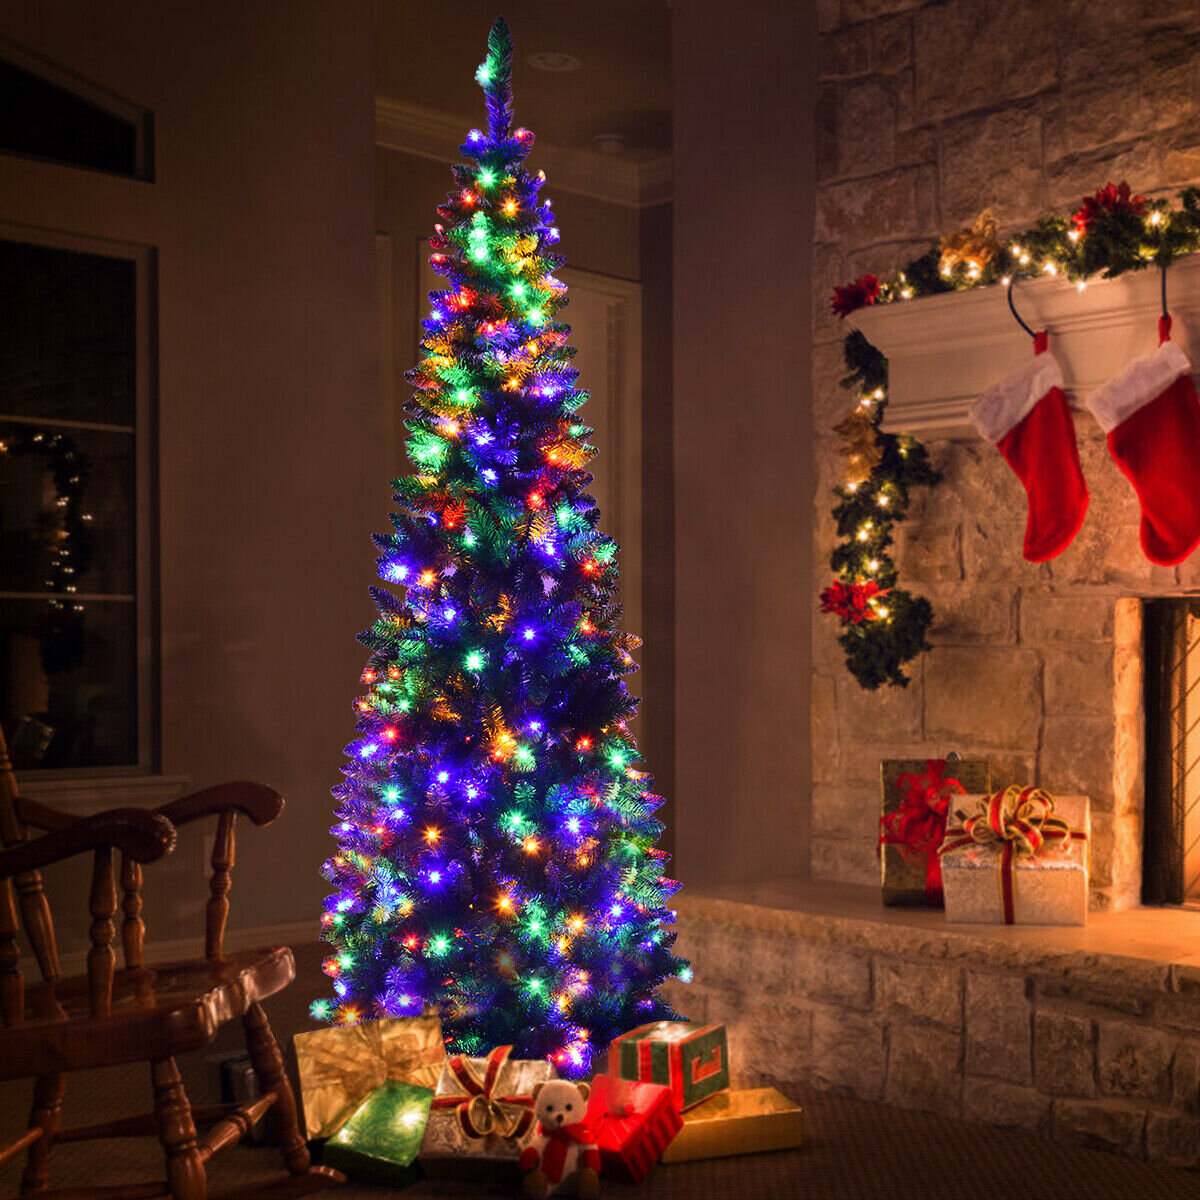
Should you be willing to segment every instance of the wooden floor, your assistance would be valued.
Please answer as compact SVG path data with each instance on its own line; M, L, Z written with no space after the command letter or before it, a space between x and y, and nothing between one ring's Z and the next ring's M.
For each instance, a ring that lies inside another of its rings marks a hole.
M660 1167L640 1189L606 1184L607 1195L634 1200L776 1200L1008 1200L1200 1200L1200 1175L1139 1163L1095 1150L1072 1148L1021 1135L829 1095L796 1092L806 1107L807 1144L802 1151ZM161 1160L154 1142L139 1139L62 1146L55 1152L54 1186L104 1184L161 1176ZM122 1069L77 1076L68 1084L66 1119L72 1125L147 1106L148 1082L142 1069ZM307 1001L322 992L318 948L306 946L297 956L301 978L267 1006L281 1043L310 1024L306 1014ZM212 1167L211 1186L214 1191L272 1176L278 1159L270 1148L238 1147L219 1157ZM198 1056L181 1065L190 1093L198 1104L216 1100L217 1065L224 1047L237 1045L229 1031L210 1057ZM6 1137L23 1127L28 1093L24 1086L0 1087L0 1132ZM409 1200L503 1194L456 1184L436 1186L425 1182L402 1193ZM20 1165L0 1169L0 1195L15 1196ZM394 1194L382 1189L349 1186L333 1194L350 1200Z

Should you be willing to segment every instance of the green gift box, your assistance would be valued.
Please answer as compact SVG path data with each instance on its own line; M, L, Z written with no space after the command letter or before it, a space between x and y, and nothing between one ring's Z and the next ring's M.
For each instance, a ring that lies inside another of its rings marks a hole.
M418 1177L419 1172L414 1163L423 1140L434 1094L432 1090L407 1083L388 1081L371 1094L324 1147L324 1164L342 1172L353 1181L388 1186L406 1186Z
M662 1021L640 1026L620 1036L609 1045L609 1074L617 1078L663 1085L671 1089L678 1111L682 1112L730 1086L726 1031L724 1025L714 1024L701 1026L685 1022Z

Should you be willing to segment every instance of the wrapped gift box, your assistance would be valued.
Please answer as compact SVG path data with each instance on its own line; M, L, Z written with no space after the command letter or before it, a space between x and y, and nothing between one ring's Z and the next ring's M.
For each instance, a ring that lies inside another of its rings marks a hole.
M942 890L938 851L944 835L948 812L956 798L967 793L987 793L991 788L991 768L988 759L954 759L882 760L880 768L881 798L880 838L880 860L883 903L890 906L909 905L942 906Z
M435 1089L445 1060L445 1048L439 1019L435 1015L407 1018L391 1018L345 1027L323 1029L295 1035L294 1044L305 1127L308 1139L326 1138L334 1134L367 1097L389 1080Z
M776 1089L768 1088L729 1091L713 1097L685 1113L681 1130L662 1155L663 1162L680 1162L800 1147L803 1143L803 1110Z
M508 1057L512 1047L497 1047L485 1058L469 1058L458 1054L446 1060L439 1078L418 1160L427 1177L472 1182L520 1182L517 1161L537 1129L532 1094L537 1084L555 1077L554 1067L546 1060L514 1060Z
M403 1082L387 1081L369 1097L328 1141L324 1148L324 1164L342 1172L352 1181L389 1186L406 1186L417 1178L418 1172L413 1163L421 1147L434 1094L432 1090Z
M592 1082L588 1100L587 1121L594 1133L601 1154L603 1178L638 1184L644 1180L682 1127L683 1121L670 1088L657 1084L634 1082L607 1075L596 1075Z
M247 1054L220 1060L221 1096L222 1103L235 1103L244 1107L262 1095L261 1083ZM267 1123L260 1118L249 1130L243 1140L252 1144L264 1144L267 1140Z
M725 1026L718 1024L701 1026L685 1022L662 1021L640 1026L620 1036L609 1045L609 1075L633 1081L657 1083L669 1087L681 1112L729 1087L729 1067Z
M1088 907L1090 814L1087 796L1054 796L1052 818L1066 824L1066 836L1046 837L1035 854L1021 853L1018 840L1001 838L977 842L956 828L973 815L982 815L988 796L960 796L954 806L961 820L952 820L941 853L947 920L956 923L1001 923L1063 925L1085 925Z

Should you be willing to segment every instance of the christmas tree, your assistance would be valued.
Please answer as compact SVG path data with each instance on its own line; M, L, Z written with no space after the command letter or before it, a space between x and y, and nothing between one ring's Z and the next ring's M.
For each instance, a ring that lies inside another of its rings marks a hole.
M469 133L434 235L432 265L448 286L433 293L410 403L408 454L416 473L395 481L394 533L375 536L381 577L403 592L372 588L380 618L359 639L371 650L343 783L336 787L339 850L324 868L334 888L323 916L323 936L336 950L324 965L337 997L314 1004L314 1015L344 1024L438 1008L452 1050L475 1054L512 1042L523 1057L550 1057L564 1074L584 1075L612 1038L639 1023L676 1016L656 992L666 977L691 977L686 964L672 954L667 901L679 885L664 877L655 797L627 725L636 706L624 683L638 639L619 630L617 545L600 531L586 466L594 454L578 412L588 395L575 387L568 327L557 319L567 291L553 273L563 260L548 249L560 239L549 204L538 199L545 176L524 169L534 135L512 125L511 35L499 18L476 76L485 93L489 127Z

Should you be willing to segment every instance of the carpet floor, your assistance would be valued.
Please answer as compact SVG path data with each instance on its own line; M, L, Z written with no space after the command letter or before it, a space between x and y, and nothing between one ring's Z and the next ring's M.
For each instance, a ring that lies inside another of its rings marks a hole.
M1133 1161L1101 1151L1064 1146L1021 1134L798 1088L790 1090L805 1106L806 1144L802 1150L686 1164L660 1165L641 1188L606 1185L606 1195L640 1200L940 1200L1200 1200L1200 1174ZM162 1178L162 1158L156 1142L148 1138L65 1144L53 1153L52 1187L98 1185ZM82 1073L68 1078L64 1124L77 1125L149 1108L149 1067L142 1065ZM306 1013L308 1000L324 991L318 946L297 951L297 983L264 1005L282 1046L297 1032L313 1027ZM224 1152L210 1165L210 1192L237 1195L258 1181L279 1177L278 1156L270 1146L241 1146ZM240 1027L225 1028L210 1053L179 1062L193 1104L218 1101L218 1060L240 1050ZM0 1084L0 1136L5 1142L23 1128L28 1105L29 1083ZM505 1194L465 1185L424 1182L400 1193L408 1200ZM385 1189L348 1185L327 1194L350 1200L365 1200L398 1194ZM22 1163L0 1167L0 1195L16 1196Z

